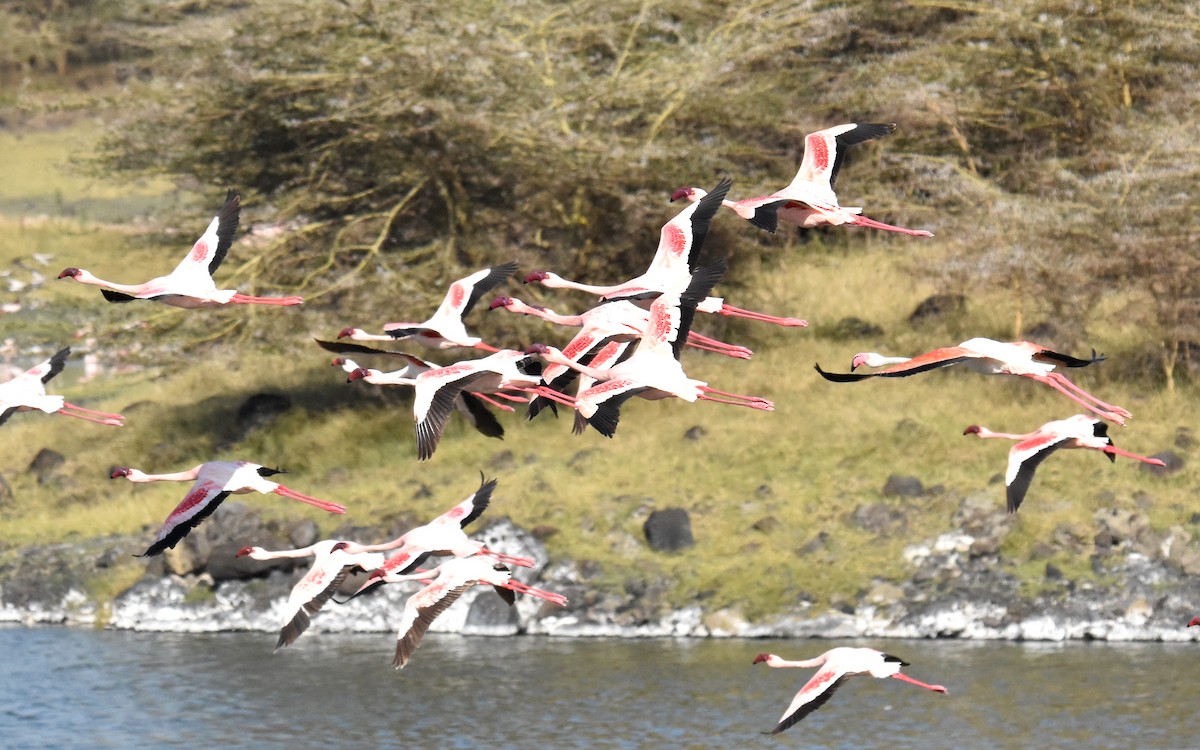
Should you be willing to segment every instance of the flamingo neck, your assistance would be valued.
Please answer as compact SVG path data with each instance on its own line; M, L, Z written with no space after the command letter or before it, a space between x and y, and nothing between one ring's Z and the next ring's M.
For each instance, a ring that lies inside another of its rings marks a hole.
M161 481L192 481L196 479L201 469L201 465L186 471L172 473L154 474L148 474L136 469L131 469L130 474L125 477L128 481L138 483Z

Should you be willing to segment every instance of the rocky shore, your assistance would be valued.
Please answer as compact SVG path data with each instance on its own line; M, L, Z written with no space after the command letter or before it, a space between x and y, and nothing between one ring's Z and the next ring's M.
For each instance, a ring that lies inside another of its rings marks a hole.
M484 587L475 588L434 623L434 632L504 635L523 633L575 637L705 637L938 638L1039 640L1180 641L1200 638L1185 622L1200 611L1200 530L1195 525L1154 532L1139 512L1109 508L1094 512L1094 529L1061 529L1047 545L1047 552L1069 550L1090 560L1094 575L1078 582L1046 562L1043 582L1032 593L1001 560L1001 544L1013 521L987 492L964 497L952 521L953 530L908 546L903 553L912 573L904 580L872 580L855 600L828 610L800 601L789 611L752 623L731 609L709 611L698 605L672 610L662 601L668 582L617 595L589 587L587 565L551 559L536 535L501 518L485 525L474 535L496 551L536 558L536 567L518 572L521 580L565 594L572 603L565 609L525 596L511 609ZM93 626L146 631L277 631L289 590L308 564L308 560L260 562L234 556L239 547L253 543L273 550L315 542L318 528L312 522L267 523L245 505L230 500L174 550L148 562L130 555L145 540L115 537L24 549L0 565L0 622ZM312 632L387 632L415 584L380 587L380 593L341 604L329 603L313 620ZM666 554L692 544L686 511L677 509L653 515L646 525L646 543ZM370 542L393 537L400 529L342 528L333 536ZM856 512L868 520L873 510L864 505Z

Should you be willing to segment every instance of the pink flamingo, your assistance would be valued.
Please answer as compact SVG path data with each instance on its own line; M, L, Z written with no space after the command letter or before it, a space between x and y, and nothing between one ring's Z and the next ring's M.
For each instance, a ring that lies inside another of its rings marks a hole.
M775 727L769 734L776 735L786 730L826 703L848 677L865 673L877 678L894 678L933 691L945 694L948 690L944 686L926 684L899 672L900 668L909 664L898 658L870 648L836 647L810 660L788 661L774 654L760 654L754 658L753 664L764 663L773 668L820 668L795 696Z
M1057 352L1028 341L1005 343L985 338L973 338L954 347L939 348L912 358L886 356L873 352L856 354L852 360L852 371L861 365L887 368L873 373L826 373L818 364L814 366L822 377L833 382L852 382L873 377L904 377L960 363L979 373L1017 375L1048 385L1099 416L1122 425L1132 416L1127 410L1101 401L1077 386L1060 373L1054 372L1056 365L1077 368L1103 361L1104 355L1097 356L1093 350L1091 359L1081 359Z
M541 355L547 362L568 366L595 380L597 384L578 394L572 404L589 423L607 437L612 437L617 427L620 407L629 398L636 396L651 400L674 397L693 402L699 399L769 411L775 406L766 399L720 391L710 387L704 382L687 377L678 359L678 350L687 333L696 301L704 296L724 271L723 261L698 271L684 294L668 293L661 294L651 305L649 324L628 360L603 370L578 364L556 349L542 344L533 344L527 351Z
M474 556L454 559L442 563L431 570L404 575L379 569L371 573L371 577L387 583L414 580L429 581L427 586L409 597L406 601L399 629L393 666L399 670L407 664L434 620L469 589L476 585L491 585L510 606L516 601L513 592L531 595L562 606L567 605L567 598L559 594L535 588L514 579L511 572L505 565L484 557Z
M690 276L698 261L700 250L712 220L732 182L727 177L710 194L687 207L661 228L659 244L651 263L645 273L629 281L607 286L590 285L567 280L548 271L535 271L525 276L524 283L538 283L551 288L573 289L598 296L605 300L642 298L671 289L678 291L686 287ZM790 327L806 327L808 322L800 319L778 317L734 307L725 303L722 298L707 297L696 306L700 312L714 313L745 318Z
M531 358L525 352L505 349L481 359L464 361L420 373L414 380L415 394L413 405L418 459L422 461L430 458L438 446L456 399L461 392L469 388L478 393L497 393L511 391L543 396L561 403L572 403L569 398L543 385L540 376L523 369ZM349 376L350 381L368 377L369 372L360 368Z
M307 572L293 587L286 605L281 629L275 650L292 645L309 626L310 620L334 594L352 572L374 570L384 564L382 553L364 553L351 551L352 543L338 540L323 540L304 548L278 551L269 551L257 546L242 547L235 555L262 561L279 559L313 557L313 564Z
M445 349L464 347L475 348L494 353L498 349L485 343L478 337L472 336L466 331L463 319L471 311L482 296L511 276L517 269L517 262L510 262L499 266L483 269L452 283L445 297L433 316L422 322L393 322L383 326L384 334L369 334L358 328L344 328L337 338L349 338L361 341L392 341L411 338L430 348Z
M271 469L246 461L210 461L181 472L162 474L147 474L136 468L118 467L111 472L110 479L123 478L135 483L163 481L194 481L193 485L183 500L168 516L153 542L140 557L159 555L167 548L172 548L214 511L229 494L245 494L251 492L272 493L309 504L331 513L345 514L345 506L311 497L266 479L284 471L279 469Z
M1114 463L1117 455L1128 457L1153 465L1164 466L1164 461L1128 452L1115 447L1107 433L1108 427L1106 422L1080 413L1067 419L1047 422L1032 432L1023 434L994 432L984 427L972 425L965 429L963 435L974 434L981 438L1001 438L1019 441L1010 449L1006 477L1008 512L1016 512L1024 499L1037 468L1051 453L1058 449L1088 448L1104 452Z
M71 348L65 347L47 360L11 379L0 384L0 425L4 424L15 412L36 410L46 413L56 413L112 426L122 426L124 418L121 414L113 414L88 409L69 403L61 395L50 395L45 392L45 384L63 370Z
M374 552L396 550L378 570L383 572L364 583L356 595L379 583L386 573L408 573L431 555L441 556L468 557L483 554L500 562L525 567L533 567L534 561L528 558L506 555L490 549L484 544L467 536L464 529L481 515L487 507L497 483L495 479L484 481L481 476L481 486L463 501L425 525L410 530L395 539L381 544L351 546L351 552Z
M227 195L226 203L188 254L170 274L140 284L126 285L99 279L89 271L73 267L63 270L58 278L71 278L78 282L102 287L102 293L106 300L116 303L132 301L136 299L151 300L172 306L189 309L214 307L229 304L257 304L283 306L300 305L304 299L298 296L262 297L243 295L234 290L218 290L212 277L224 259L234 239L240 216L240 195L231 189Z
M1200 616L1192 618L1188 623L1188 627L1200 625Z
M496 418L488 409L485 402L507 411L513 411L512 407L498 402L481 393L475 393L464 390L454 401L454 407L475 429L485 436L502 439L505 433L503 427ZM371 384L384 385L415 385L416 375L437 367L438 365L404 354L408 364L400 370L386 373L373 369L360 367L355 361L344 357L333 358L331 365L339 367L349 375L354 375L361 369L365 374L360 373L355 377Z
M638 337L647 325L649 314L647 309L627 300L616 300L599 305L577 315L563 315L542 306L527 304L516 298L502 296L496 298L489 306L490 311L501 308L514 313L534 316L555 324L581 328L577 337L589 343L620 336L633 340ZM689 330L685 344L703 350L743 359L750 359L752 351L745 347L728 344Z
M812 133L805 136L805 150L799 170L791 183L785 188L770 195L736 201L723 200L722 204L756 226L774 233L780 220L805 228L825 226L853 225L901 233L921 237L933 237L930 231L909 229L879 222L861 215L862 207L846 207L839 205L833 186L849 146L890 134L897 126L892 124L848 123ZM675 190L671 200L687 199L693 201L701 200L707 193L693 186Z

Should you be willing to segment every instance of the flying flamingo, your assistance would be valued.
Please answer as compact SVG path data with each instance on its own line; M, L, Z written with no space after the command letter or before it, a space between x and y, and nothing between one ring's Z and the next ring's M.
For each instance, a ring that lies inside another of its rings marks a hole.
M628 281L608 286L589 285L567 280L551 272L535 271L525 276L524 283L538 283L551 288L573 289L595 295L606 301L617 299L637 299L669 290L679 291L687 286L689 276L697 266L701 248L712 220L732 182L726 177L705 197L687 207L663 226L660 232L660 241L650 265L642 275ZM778 317L734 307L725 303L722 298L707 297L698 304L698 311L740 317L790 327L806 327L808 322L800 319Z
M496 393L511 391L543 396L561 403L572 404L569 398L543 385L540 374L533 374L528 368L530 356L524 352L505 349L481 359L463 361L421 373L415 379L414 416L418 459L422 461L429 459L437 448L456 399L463 390L471 389L477 393ZM348 376L351 381L368 377L369 372L361 368Z
M575 338L584 342L585 351L590 345L611 337L622 336L632 339L637 338L645 328L649 317L647 309L627 300L614 300L597 306L577 315L563 315L542 306L528 304L516 298L502 296L496 298L489 306L489 311L501 308L514 313L535 316L554 324L582 328ZM686 341L687 345L703 350L743 359L750 359L752 351L745 347L728 344L689 330Z
M65 401L64 397L45 393L45 384L63 370L71 348L65 347L47 360L11 379L0 384L0 425L4 424L15 412L37 410L46 413L55 413L113 426L122 426L124 418L121 414L112 414L84 408Z
M649 323L631 356L625 361L603 370L578 364L556 349L542 344L532 344L527 351L541 355L547 362L568 366L596 380L597 384L578 394L572 404L589 423L607 437L612 437L617 427L621 405L631 397L638 396L650 400L675 397L691 402L701 399L769 411L775 409L771 402L763 398L730 393L710 388L705 382L692 379L685 374L678 358L678 350L687 333L696 302L704 296L724 271L724 261L697 271L685 293L663 293L651 305Z
M384 334L370 334L358 328L344 328L337 337L362 341L392 341L411 338L428 347L439 349L470 347L496 353L496 348L467 333L463 319L471 311L482 296L511 276L517 269L517 262L510 262L502 265L481 270L452 283L444 299L432 317L421 323L403 322L388 323L383 328Z
M430 581L427 586L409 597L406 601L399 629L393 666L398 670L407 664L434 620L474 585L491 585L510 606L516 601L513 592L531 595L562 606L568 603L563 595L535 588L514 579L511 572L505 565L481 556L450 559L430 570L404 575L379 569L371 573L371 577L387 583L412 580Z
M212 277L224 259L234 239L240 216L240 195L231 189L227 194L226 203L188 254L170 274L139 284L129 285L110 282L98 278L88 271L73 267L63 270L57 278L72 278L81 283L101 286L103 296L110 302L129 302L137 299L152 300L176 307L192 309L214 307L227 304L258 304L282 306L300 305L303 300L300 296L272 297L259 297L240 294L235 290L218 290Z
M392 573L401 574L410 572L431 555L441 556L468 557L483 554L503 563L531 568L536 562L529 558L507 555L487 548L485 544L467 536L464 529L481 515L488 506L497 483L495 479L485 480L481 477L481 487L467 498L427 524L410 530L393 540L376 545L353 545L350 551L373 552L396 550L378 570L380 574L368 579L355 595L360 594L380 583L384 575Z
M994 432L984 427L972 425L964 429L964 435L974 434L981 438L1001 438L1019 441L1010 449L1006 477L1008 513L1016 512L1024 499L1037 468L1055 450L1062 448L1086 448L1102 451L1115 463L1117 454L1153 465L1164 466L1164 461L1131 453L1115 447L1107 433L1108 425L1103 421L1080 413L1067 419L1047 422L1032 432L1023 434Z
M247 557L262 561L287 558L313 557L314 561L307 573L294 585L285 608L285 614L275 650L292 645L309 626L311 616L316 614L338 589L352 572L373 570L383 565L385 557L380 553L359 553L349 550L353 543L337 540L323 540L304 548L278 551L269 551L257 546L245 546L236 553L237 557Z
M833 382L851 382L873 377L903 377L960 363L982 374L1005 374L1022 376L1050 386L1101 417L1123 426L1132 415L1125 409L1102 402L1074 384L1063 375L1053 371L1057 365L1075 368L1087 366L1105 360L1103 355L1097 356L1094 350L1090 359L1081 359L1050 350L1040 345L1027 341L1004 343L985 338L973 338L954 347L939 348L912 358L886 356L873 352L856 354L852 360L851 371L862 365L887 368L876 372L866 373L829 373L814 365L822 377Z
M339 367L348 374L353 374L359 370L364 370L367 374L357 376L366 382L381 385L415 385L415 376L438 366L409 355L403 355L408 363L401 370L385 373L378 370L360 367L355 361L344 357L337 357L332 360L332 365ZM485 436L502 439L504 435L503 427L485 405L485 401L507 411L513 411L512 407L497 402L483 394L477 394L463 391L454 402L454 406L475 429ZM396 351L389 354L401 354Z
M162 474L147 474L135 468L119 467L111 472L110 479L123 478L135 483L162 481L194 481L193 485L183 500L168 516L154 541L140 557L159 555L167 548L172 548L214 511L229 494L244 494L252 492L273 493L309 504L331 513L343 514L346 510L343 505L320 500L265 479L270 476L286 472L279 469L271 469L246 461L210 461L181 472Z
M933 691L945 694L948 690L944 686L926 684L899 672L900 668L909 664L898 658L870 648L836 647L812 659L799 661L788 661L774 654L758 654L752 664L764 663L773 668L820 668L795 696L776 726L769 734L776 735L786 730L826 703L847 678L859 674L868 674L877 678L894 678Z
M836 226L848 224L924 237L933 237L930 231L909 229L879 222L861 215L862 208L840 206L832 187L844 160L846 150L853 145L890 134L896 129L896 124L848 123L812 133L805 136L805 150L799 170L791 183L785 188L773 194L739 201L722 200L722 204L756 226L774 233L780 220L808 229L823 226ZM683 187L675 191L670 200L686 199L697 202L707 195L701 188Z

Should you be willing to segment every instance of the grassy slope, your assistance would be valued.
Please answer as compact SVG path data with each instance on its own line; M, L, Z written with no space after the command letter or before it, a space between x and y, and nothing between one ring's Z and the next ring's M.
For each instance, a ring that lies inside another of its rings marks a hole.
M288 485L350 506L346 519L275 498L247 498L264 512L313 517L329 532L345 521L364 525L394 516L435 514L474 490L480 470L501 480L492 511L528 527L550 525L559 531L547 540L553 555L600 563L599 585L616 589L665 576L676 581L675 604L703 598L707 607L735 606L751 617L789 608L801 597L826 602L852 597L878 579L904 577L903 547L946 530L961 495L984 489L1002 505L1002 488L987 481L1003 471L1007 445L961 437L963 426L978 422L1000 430L1024 431L1077 411L1067 400L1041 386L950 371L899 381L827 384L811 370L812 362L841 371L857 351L876 349L909 354L976 335L1005 336L1005 300L972 298L969 331L911 331L904 319L932 289L914 285L903 266L912 255L938 253L938 240L924 242L848 229L861 235L860 249L846 255L778 238L780 259L750 274L754 289L722 289L735 304L810 318L815 329L791 331L702 319L696 327L754 347L750 363L688 352L688 372L720 388L774 398L778 411L768 414L712 404L630 402L615 440L569 434L569 419L503 417L509 435L503 442L486 439L454 419L433 461L415 462L410 413L404 405L385 406L366 384L347 385L324 353L295 336L294 353L269 353L280 341L217 349L202 361L181 366L179 362L80 383L70 370L51 387L81 405L127 413L128 427L116 429L35 414L19 414L0 430L0 471L16 498L0 508L0 539L9 546L155 528L182 495L181 486L136 486L104 479L112 465L129 464L151 471L174 471L211 458L243 458L289 469ZM1102 505L1133 506L1139 490L1155 497L1147 511L1158 529L1187 521L1186 501L1199 478L1194 466L1169 479L1149 478L1131 464L1073 451L1045 464L1005 549L1005 560L1036 585L1044 563L1028 563L1033 547L1063 524L1091 538L1093 509ZM188 319L191 329L217 325L246 310L178 312L147 305L109 306L92 289L53 280L28 295L27 310L2 320L19 353L35 342L50 351L77 329L136 325L142 319ZM47 277L68 264L149 269L171 264L179 248L132 245L126 233L74 218L32 222L8 215L0 239L0 266L35 251L54 255ZM1194 411L1195 394L1187 389L1169 397L1106 381L1101 370L1080 373L1077 382L1134 411L1138 418L1115 436L1121 446L1144 454L1166 449ZM285 393L299 407L220 455L214 453L245 396L262 391ZM688 508L698 545L687 553L661 556L645 549L640 526L651 509L670 506ZM65 143L81 143L92 133L86 126L57 133L59 148L19 150L29 161L4 163L4 200L19 192L17 173L52 175L47 164ZM882 501L907 508L907 527L879 538L847 522L856 505ZM337 314L316 304L303 310L254 311L262 330L297 329L295 314L315 331L327 331ZM850 314L884 326L882 340L833 341L817 337L816 328ZM879 490L891 473L912 474L949 491L912 500L883 500ZM53 447L68 458L58 481L40 487L26 468L42 446ZM1131 332L1115 328L1095 332L1098 348L1114 350ZM67 204L95 188L66 178L56 187ZM559 339L537 321L527 321L522 342ZM795 550L824 531L825 547L799 557ZM1084 560L1056 559L1071 574L1086 575ZM104 341L84 338L76 348L105 351ZM780 522L765 532L749 528L768 515ZM683 438L697 424L707 431L699 441ZM37 357L18 353L13 362L32 366ZM573 309L585 300L564 298L560 309ZM47 187L30 183L29 193L47 194ZM433 489L432 497L418 498L422 485Z

